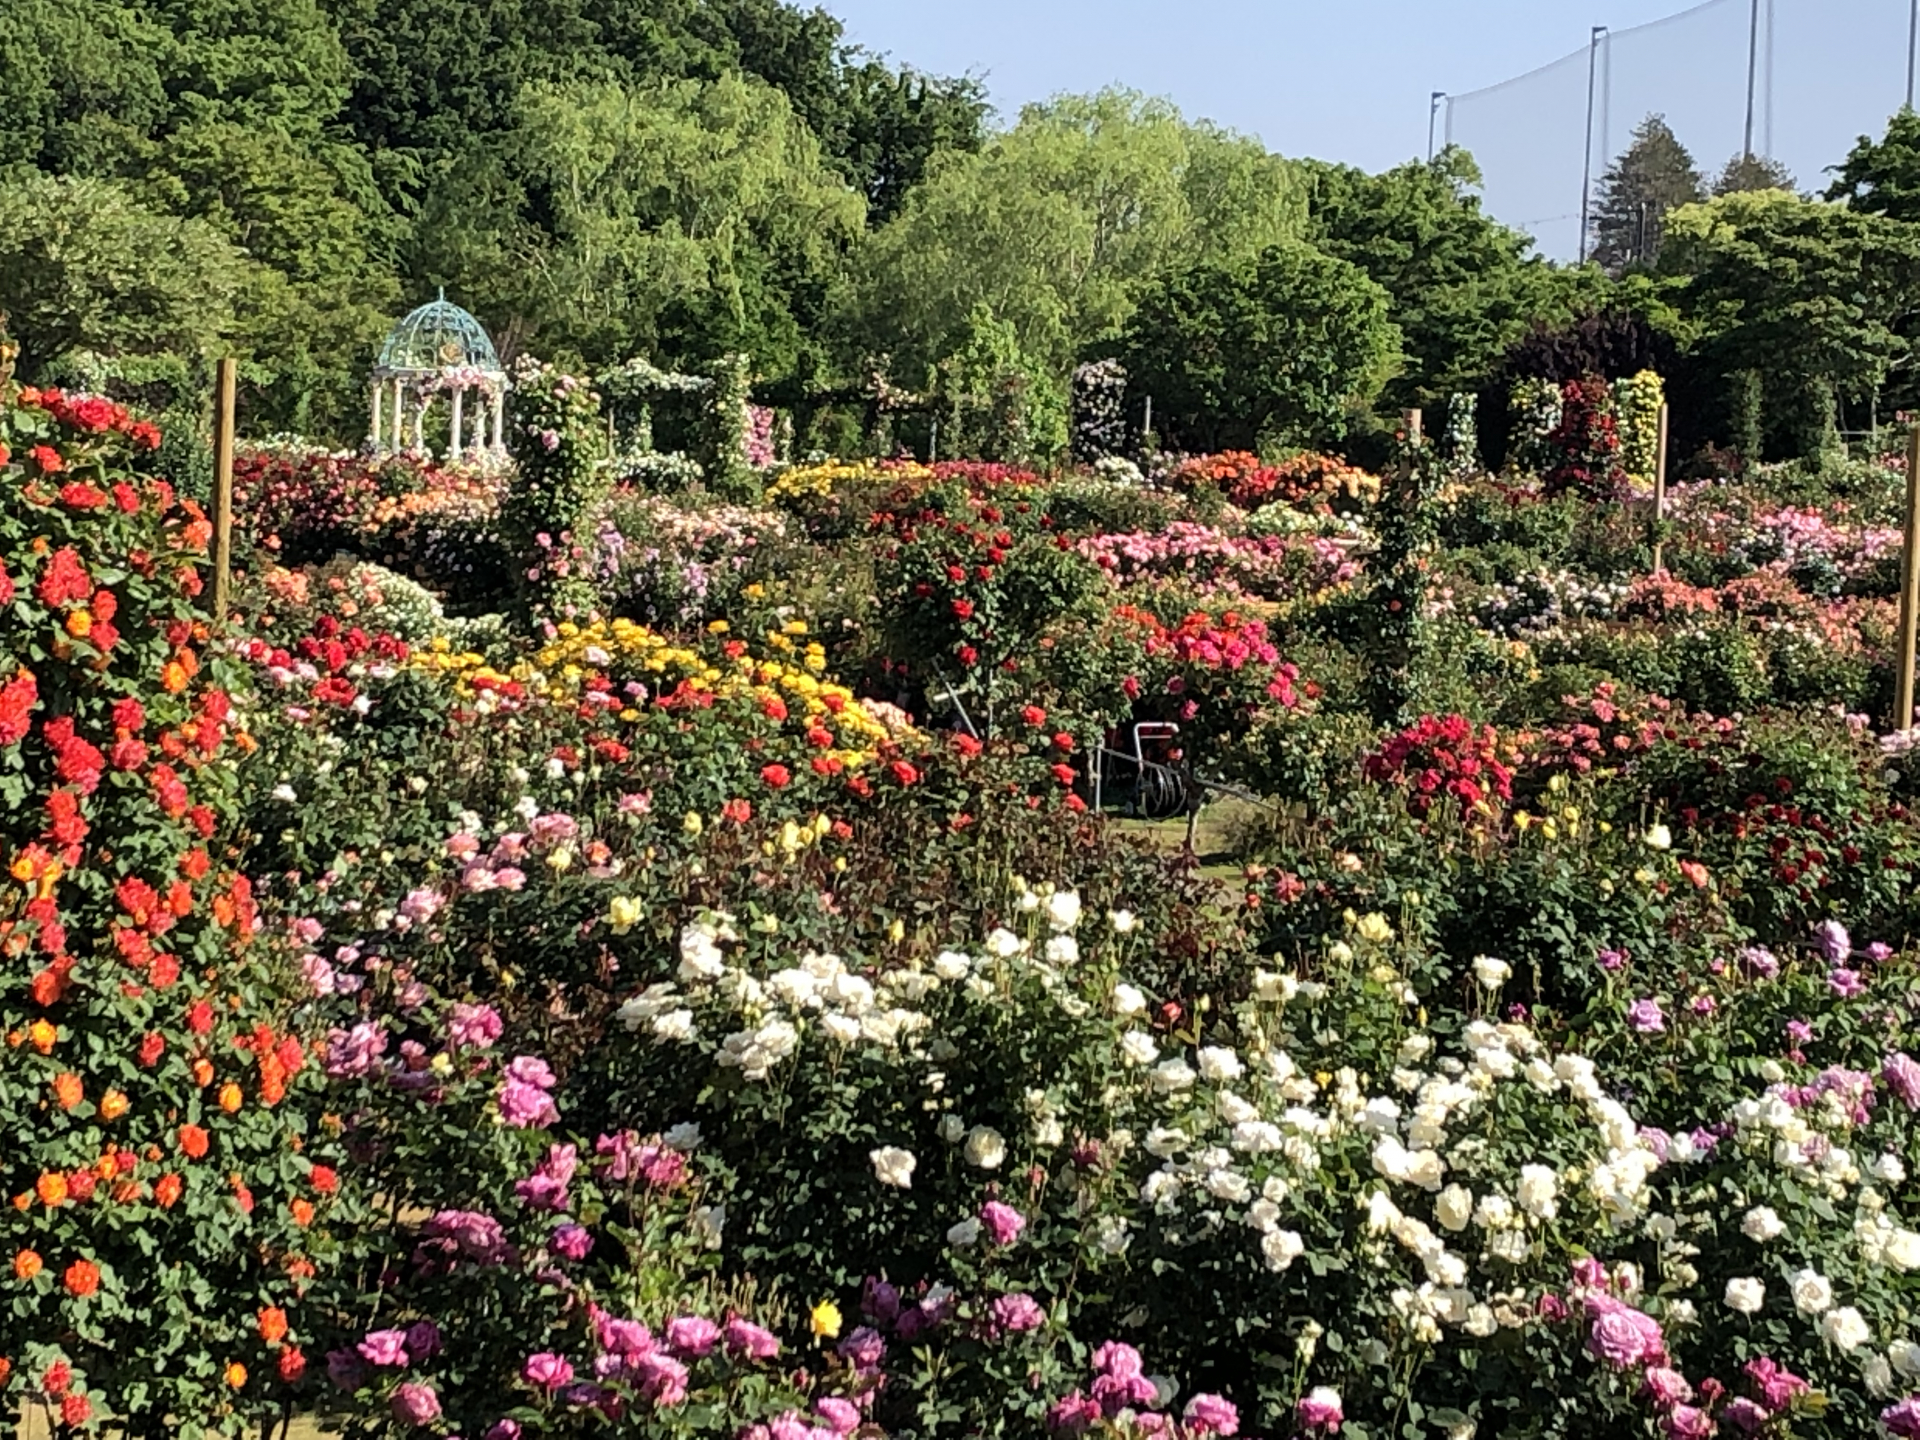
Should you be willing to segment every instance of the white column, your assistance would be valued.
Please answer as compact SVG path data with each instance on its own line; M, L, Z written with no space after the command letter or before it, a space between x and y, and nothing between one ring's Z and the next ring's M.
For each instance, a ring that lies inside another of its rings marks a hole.
M462 424L464 416L464 386L453 391L451 421L447 457L450 462L456 462L462 458Z
M493 438L491 448L496 455L504 454L504 389L495 393L493 407Z
M428 455L426 439L426 419L431 403L431 397L423 392L417 397L414 421L414 431L413 438L414 448L424 456Z
M377 379L371 388L371 418L370 437L373 450L377 454L382 447L384 439L382 431L382 407L383 385Z
M390 453L398 454L403 452L405 447L405 414L403 381L397 377L393 381L392 403L393 407L393 442Z

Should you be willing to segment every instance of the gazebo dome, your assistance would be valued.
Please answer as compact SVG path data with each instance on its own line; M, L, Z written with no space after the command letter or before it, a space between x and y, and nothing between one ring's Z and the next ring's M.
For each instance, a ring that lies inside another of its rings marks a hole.
M414 310L395 326L381 347L374 373L385 378L413 378L439 375L447 371L474 370L491 379L503 374L494 346L478 321L470 313L445 299L444 290L437 299Z
M428 418L442 397L449 401L444 430L447 460L488 465L505 463L504 404L508 383L494 346L477 320L467 311L447 301L443 290L436 300L411 312L393 328L380 349L371 377L369 451L376 455L428 453Z

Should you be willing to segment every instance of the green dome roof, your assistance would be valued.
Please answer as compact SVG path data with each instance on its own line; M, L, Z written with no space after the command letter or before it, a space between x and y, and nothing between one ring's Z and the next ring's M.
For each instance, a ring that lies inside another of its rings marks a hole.
M480 323L468 312L446 300L443 291L438 299L414 310L396 325L383 343L376 365L376 373L391 376L431 375L468 366L495 377L502 373L496 350Z

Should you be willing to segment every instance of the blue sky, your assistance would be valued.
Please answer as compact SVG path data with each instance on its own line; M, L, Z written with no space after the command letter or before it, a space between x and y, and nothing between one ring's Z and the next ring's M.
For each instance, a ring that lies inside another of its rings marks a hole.
M1272 149L1380 168L1424 154L1429 92L1462 94L1509 79L1582 48L1595 23L1623 32L1683 9L1681 0L1116 0L823 0L859 43L931 72L980 74L1008 119L1026 102L1116 82L1175 100L1185 112L1256 134ZM1810 189L1863 129L1878 130L1903 97L1908 0L1761 0L1777 12L1775 150ZM1743 144L1747 0L1722 0L1689 19L1622 38L1614 51L1615 101L1607 151L1617 152L1629 127L1650 109L1667 110L1705 168L1715 169ZM1581 61L1459 113L1459 127L1488 170L1488 207L1511 222L1533 226L1551 252L1575 237L1585 119L1585 63Z

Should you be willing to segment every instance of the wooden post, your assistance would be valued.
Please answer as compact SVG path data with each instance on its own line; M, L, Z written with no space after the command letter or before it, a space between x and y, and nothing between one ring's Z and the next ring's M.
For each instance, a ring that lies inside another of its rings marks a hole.
M1897 659L1897 696L1892 728L1896 733L1912 729L1915 694L1916 647L1920 647L1920 424L1910 429L1908 451L1908 476L1899 634L1900 653Z
M1656 537L1653 549L1653 568L1656 575L1664 571L1664 547L1658 536L1666 514L1666 494L1669 457L1669 407L1663 403L1660 408L1658 417L1656 469L1654 479L1654 517L1656 528Z
M1403 411L1403 420L1409 444L1417 446L1423 441L1423 411L1417 407Z
M214 421L214 486L212 502L214 584L212 609L216 626L225 626L229 613L231 582L231 543L237 368L235 359L228 357L218 361L216 407Z

